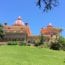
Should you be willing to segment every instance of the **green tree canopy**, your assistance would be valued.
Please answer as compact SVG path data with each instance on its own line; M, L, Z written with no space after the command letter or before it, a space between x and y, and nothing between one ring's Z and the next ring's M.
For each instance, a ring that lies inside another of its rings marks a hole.
M3 25L1 23L0 26L0 39L3 39L4 33L3 29Z
M58 4L58 0L38 0L37 2L37 6L40 6L38 7L43 8L43 11L47 11L46 12L52 9L52 8L57 6Z

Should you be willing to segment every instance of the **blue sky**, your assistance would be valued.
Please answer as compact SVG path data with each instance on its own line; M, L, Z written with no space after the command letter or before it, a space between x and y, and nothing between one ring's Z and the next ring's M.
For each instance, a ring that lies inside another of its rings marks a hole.
M18 16L21 16L24 23L27 23L25 22L29 23L32 33L33 34L35 35L40 34L40 30L41 28L46 26L47 25L49 24L47 23L52 23L54 27L55 26L63 29L63 32L61 33L64 37L65 35L65 0L60 0L59 5L47 13L45 13L36 6L36 1L38 0L0 0L0 23L2 23L6 22L10 25L12 25L14 23Z

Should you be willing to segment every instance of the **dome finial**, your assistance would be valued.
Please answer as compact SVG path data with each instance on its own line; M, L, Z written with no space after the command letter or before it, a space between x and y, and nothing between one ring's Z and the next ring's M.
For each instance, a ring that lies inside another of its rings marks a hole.
M52 24L53 23L50 23L46 26L49 27L53 27Z
M15 24L13 24L19 26L24 25L24 23L21 18L21 16L19 16L15 22Z
M18 20L21 20L21 16L18 16Z
M52 26L52 23L47 24L50 26Z

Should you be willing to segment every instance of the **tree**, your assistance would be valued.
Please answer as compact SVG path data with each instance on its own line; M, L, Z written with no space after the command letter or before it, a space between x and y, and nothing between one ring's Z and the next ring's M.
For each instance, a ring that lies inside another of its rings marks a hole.
M53 41L50 46L51 49L56 50L60 50L60 49L65 51L65 38L61 36L59 36L61 37L57 40L58 41L53 43Z
M60 35L60 39L59 37L58 43L62 44L61 45L61 49L65 51L65 38L61 36Z
M59 43L64 44L65 44L65 38L61 36L60 37L58 41Z
M60 50L61 46L62 45L58 42L52 42L50 46L50 49L56 50Z
M41 34L40 39L39 45L45 44L44 43L45 38L44 38L43 34Z
M4 35L3 27L1 23L0 25L0 39L3 39Z
M52 9L52 8L57 6L58 4L58 0L38 0L37 2L37 6L39 6L39 8L43 8L43 11L47 11L46 12Z

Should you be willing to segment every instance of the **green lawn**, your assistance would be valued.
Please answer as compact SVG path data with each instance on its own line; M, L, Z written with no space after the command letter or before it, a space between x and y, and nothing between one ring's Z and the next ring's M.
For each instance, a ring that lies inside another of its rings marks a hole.
M25 46L26 47L22 46L0 46L0 65L65 65L65 52L61 51L55 51L43 48L27 47Z

